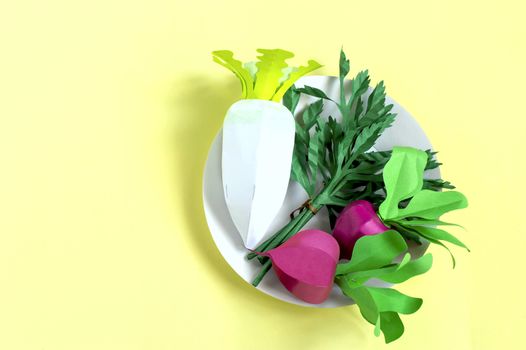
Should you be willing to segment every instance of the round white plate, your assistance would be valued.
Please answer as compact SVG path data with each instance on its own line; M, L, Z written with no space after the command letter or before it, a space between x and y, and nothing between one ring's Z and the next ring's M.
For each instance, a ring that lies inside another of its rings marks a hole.
M247 251L231 219L224 200L221 173L221 133L219 133L211 145L203 176L203 201L205 214L209 228L215 243L226 261L243 280L250 283L257 274L261 266L256 259L249 261L245 259ZM376 143L374 148L378 150L390 150L394 146L410 146L425 150L433 148L424 132L413 117L395 101L387 96L387 103L394 105L393 111L398 114L396 120L392 127L386 130ZM307 195L297 183L291 181L285 201L278 215L267 233L267 238L288 222L290 213L307 199ZM273 272L269 271L257 289L280 300L299 305L314 306L297 299L283 287ZM299 87L306 85L317 87L325 92L336 101L339 97L338 77L323 76L310 76L300 79L295 85ZM336 285L329 298L323 303L315 306L320 307L335 307L353 304L352 300L344 296ZM330 232L327 212L322 210L303 228L317 228ZM324 104L323 117L331 116L338 118L339 114L335 105L327 100ZM296 111L300 111L307 105L317 99L303 95ZM440 178L439 169L430 172L425 177Z

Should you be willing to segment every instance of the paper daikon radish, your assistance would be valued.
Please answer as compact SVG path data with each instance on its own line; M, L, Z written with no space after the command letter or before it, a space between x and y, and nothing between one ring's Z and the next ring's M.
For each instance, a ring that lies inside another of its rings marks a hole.
M311 59L307 65L296 68L288 67L286 60L295 56L290 52L279 49L259 49L258 62L244 65L233 57L232 52L224 50L212 52L214 61L232 71L240 80L242 88L242 99L234 103L227 112L223 125L222 166L222 177L225 200L232 219L246 247L253 248L261 241L284 201L290 177L292 153L294 148L295 126L294 118L290 111L280 103L283 96L298 78L322 66Z

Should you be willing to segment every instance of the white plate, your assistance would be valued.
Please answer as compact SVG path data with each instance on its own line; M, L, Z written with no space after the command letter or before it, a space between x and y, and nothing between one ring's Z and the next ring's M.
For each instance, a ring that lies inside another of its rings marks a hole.
M249 261L245 259L247 251L231 219L224 200L221 173L221 133L219 133L211 145L203 176L203 197L204 209L209 228L216 245L226 261L243 280L250 283L257 274L261 266L256 259ZM395 146L411 146L425 150L433 148L424 132L413 117L395 101L387 96L387 103L394 105L393 111L397 113L397 118L393 126L384 132L375 145L376 150L388 150ZM307 195L297 183L291 181L285 201L279 213L267 234L267 238L288 222L290 213L307 199ZM299 305L314 306L297 299L282 286L273 271L269 271L257 289L280 300ZM323 90L330 97L336 100L339 98L338 78L327 76L310 76L300 79L295 86L309 85ZM352 300L344 296L335 285L329 299L316 307L335 307L353 304ZM330 232L328 216L325 210L321 210L304 228L317 228ZM338 117L338 110L332 102L325 102L323 116L329 116ZM315 98L302 96L297 111L301 111L309 103L315 102ZM438 169L430 172L426 177L439 178L440 174Z

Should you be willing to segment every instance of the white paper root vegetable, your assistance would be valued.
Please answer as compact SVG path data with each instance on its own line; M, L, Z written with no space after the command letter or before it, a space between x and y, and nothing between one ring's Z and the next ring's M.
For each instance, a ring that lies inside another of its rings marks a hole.
M224 50L212 52L214 61L231 70L240 80L242 87L242 99L233 104L227 112L223 125L222 177L225 200L232 219L247 248L254 248L263 238L282 205L286 194L290 176L292 154L294 146L295 128L294 118L290 111L280 103L284 94L299 78L322 66L314 60L310 60L307 65L296 68L288 67L286 60L295 56L290 52L279 49L259 49L258 62L244 64L233 58L232 52Z

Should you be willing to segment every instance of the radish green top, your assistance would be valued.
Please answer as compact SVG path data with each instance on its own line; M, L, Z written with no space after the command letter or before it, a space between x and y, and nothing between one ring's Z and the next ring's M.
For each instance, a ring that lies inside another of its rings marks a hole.
M251 62L245 64L235 59L232 52L227 50L220 50L212 52L213 60L233 72L241 82L243 99L258 99L279 102L287 90L301 77L323 66L314 60L309 60L306 66L294 67L290 67L285 61L295 56L294 54L288 51L280 49L256 49L259 54L257 63Z

